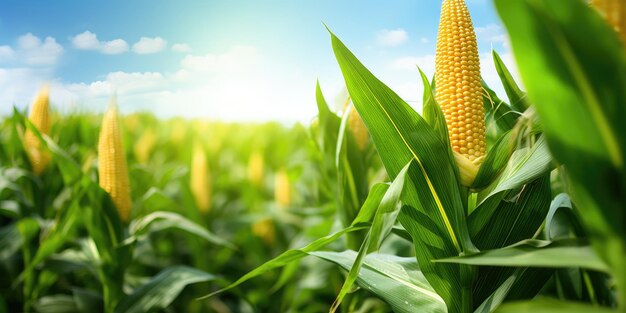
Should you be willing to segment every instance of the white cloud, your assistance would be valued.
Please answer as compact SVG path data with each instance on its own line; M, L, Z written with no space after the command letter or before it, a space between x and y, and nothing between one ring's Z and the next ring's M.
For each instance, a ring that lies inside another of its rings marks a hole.
M404 29L398 28L399 29L389 30L385 29L377 32L376 37L376 41L379 45L384 46L397 46L402 44L408 41L408 34Z
M96 50L100 49L101 44L97 38L97 35L89 31L86 31L77 35L72 38L72 44L74 48L82 50Z
M5 46L0 46L0 62L12 59L14 56L15 52L10 46L4 45Z
M117 91L119 108L125 113L140 110L148 110L160 116L182 116L192 118L202 117L234 121L257 121L272 120L291 121L297 120L308 121L315 115L316 108L314 97L314 78L296 68L271 64L257 48L252 46L234 46L224 52L199 55L188 55L181 61L178 70L170 73L150 72L112 72L100 80L82 83L70 83L54 86L51 91L51 99L55 104L80 103L93 110L99 111L105 109L112 93ZM301 83L310 80L310 85Z
M478 42L481 43L500 44L504 46L508 50L510 46L509 43L509 39L503 28L497 24L490 24L480 27L476 27L475 30Z
M103 42L101 48L101 52L105 54L120 54L125 52L129 50L129 46L128 46L127 42L121 39L116 39L111 41Z
M81 50L96 50L102 53L107 54L120 54L126 52L129 48L127 43L122 39L116 39L109 41L101 41L98 39L96 34L89 31L86 31L71 38L72 44L74 48Z
M185 52L191 52L192 50L192 49L188 44L182 43L176 43L171 46L172 51L184 53Z
M0 114L4 114L9 113L13 105L20 107L28 106L32 101L35 94L43 82L52 78L52 70L44 68L20 68L0 68L0 93L2 96L0 99Z
M132 49L134 53L141 54L151 54L159 52L166 48L167 44L167 41L160 37L151 38L147 37L141 37L139 41L132 45Z
M431 41L426 37L421 37L420 40L420 42L426 44L424 43L428 43Z
M231 73L240 72L254 66L259 63L261 57L256 47L252 46L237 45L230 48L230 50L222 54L208 54L199 56L195 55L187 55L181 62L181 68L186 71L193 72L214 72Z
M46 37L43 41L38 37L28 32L27 34L23 35L18 38L18 55L25 64L32 66L50 66L55 65L62 54L63 54L64 50L62 46L56 42L55 38L51 37Z

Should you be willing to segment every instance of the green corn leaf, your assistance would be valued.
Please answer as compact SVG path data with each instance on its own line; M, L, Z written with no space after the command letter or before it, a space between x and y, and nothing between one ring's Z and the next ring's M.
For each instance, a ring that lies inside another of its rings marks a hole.
M547 241L530 239L499 249L482 251L478 253L463 256L437 260L433 262L447 262L463 264L498 266L529 267L549 267L553 268L572 267L579 267L604 272L608 272L608 267L593 251L589 245L577 239L565 239L554 241Z
M448 256L454 256L465 250L475 249L470 239L465 222L465 210L462 202L454 169L448 154L449 148L421 116L408 106L408 104L369 72L336 36L331 33L333 49L355 106L369 130L389 177L394 178L409 161L415 160L409 168L409 175L411 183L403 196L405 206L400 214L399 219L411 235L416 246L418 260L428 280L446 302L450 310L455 312L460 310L461 303L457 300L462 292L459 267L434 265L430 260Z
M496 70L501 81L505 91L509 99L511 107L515 109L518 112L524 112L529 106L528 99L527 101L526 95L519 87L513 78L510 72L496 51L492 49L492 55Z
M618 311L613 309L596 306L585 303L561 301L560 300L544 298L540 298L535 300L509 303L505 304L495 311L497 313L525 313L529 312L538 313L617 313Z
M372 292L386 301L392 308L394 312L402 313L423 312L443 313L447 311L444 301L432 288L422 273L414 258L403 258L391 255L377 254L371 254L364 257L356 282L361 287ZM318 251L311 254L336 264L349 271L358 254L354 251L334 252Z
M151 312L164 309L172 303L184 288L188 285L196 283L209 281L216 278L212 275L196 269L184 266L174 266L164 270L152 278L145 284L136 289L129 295L121 300L115 309L115 313L132 313Z

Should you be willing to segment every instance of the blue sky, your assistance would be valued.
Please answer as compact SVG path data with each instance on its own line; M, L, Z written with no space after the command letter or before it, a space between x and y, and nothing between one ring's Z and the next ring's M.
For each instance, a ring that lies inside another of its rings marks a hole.
M308 121L315 115L314 92L315 81L318 77L331 103L342 94L343 83L333 55L328 34L321 23L326 23L373 72L416 108L420 106L421 90L416 64L432 75L434 68L434 50L441 2L436 0L351 1L251 1L206 0L202 1L47 1L11 0L0 3L0 114L8 112L14 104L20 107L28 106L41 82L50 81L52 102L57 110L64 112L79 110L102 111L112 93L116 91L122 112L151 111L161 116L205 117L214 119L254 121L267 120ZM506 37L491 2L486 0L467 0L477 30L483 75L497 91L501 90L488 53L495 48L511 64Z

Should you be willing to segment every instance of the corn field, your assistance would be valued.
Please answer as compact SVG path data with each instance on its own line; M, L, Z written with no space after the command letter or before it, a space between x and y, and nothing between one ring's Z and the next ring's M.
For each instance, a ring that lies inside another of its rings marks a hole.
M373 312L448 312L452 313L523 312L626 312L626 3L621 0L494 0L494 4L508 34L521 80L516 80L495 50L491 55L505 94L498 94L482 78L478 44L470 10L464 0L442 0L437 34L434 77L427 77L416 63L415 78L424 84L422 106L418 112L368 69L331 29L325 25L329 41L349 95L333 106L319 84L311 88L319 112L308 124L242 123L158 117L150 113L123 114L114 94L105 113L58 113L47 85L33 91L34 101L25 110L15 108L0 121L0 312Z

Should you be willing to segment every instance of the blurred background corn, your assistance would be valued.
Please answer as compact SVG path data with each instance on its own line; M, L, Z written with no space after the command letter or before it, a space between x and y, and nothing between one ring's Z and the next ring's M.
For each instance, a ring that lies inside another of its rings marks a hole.
M211 204L211 189L212 189L208 163L205 151L201 144L196 143L193 148L192 159L191 161L190 186L196 205L201 213L206 213L210 210Z
M262 154L258 151L251 152L248 162L247 171L248 179L253 185L259 187L262 185L264 172L264 159Z
M150 156L155 145L157 140L156 132L151 128L145 130L139 139L133 147L134 154L138 162L142 164L147 164L150 158Z
M357 145L360 151L364 151L366 147L368 142L369 136L368 130L359 114L354 107L350 105L351 101L349 96L344 106L344 114L349 114L348 119L348 129L354 138Z
M274 223L271 218L263 218L253 223L252 228L252 232L255 236L259 237L263 240L265 244L269 246L273 246L275 242L275 235L276 231L275 228Z
M282 208L285 208L290 206L292 198L292 192L290 183L288 175L285 169L279 169L275 174L275 182L274 186L275 190L275 200L278 206Z
M43 135L49 133L50 129L49 93L49 87L45 84L40 90L33 103L29 116L30 121L38 130ZM34 173L38 176L43 172L50 160L50 154L42 145L40 141L34 133L28 129L27 129L24 136L24 143L26 151Z
M124 149L122 142L120 125L115 98L113 98L108 110L104 116L100 132L98 148L98 161L99 183L102 188L109 194L119 213L121 220L128 221L130 216L130 211L132 206L130 192L129 179Z
M616 31L621 39L623 44L626 44L626 1L622 0L591 0L590 4L598 10L598 11Z
M451 146L456 155L457 162L461 171L467 170L462 183L470 186L475 175L470 174L478 171L473 166L478 167L484 158L486 147L485 126L479 58L476 37L469 12L464 0L443 0L436 47L436 68L435 73L436 99L443 111L448 128ZM467 158L471 162L458 162L460 157Z

